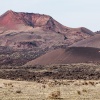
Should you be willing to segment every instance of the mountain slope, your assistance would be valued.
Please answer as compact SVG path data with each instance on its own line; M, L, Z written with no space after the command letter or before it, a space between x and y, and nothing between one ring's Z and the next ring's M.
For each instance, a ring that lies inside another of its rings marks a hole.
M57 49L50 52L38 58L27 63L26 65L41 65L56 64L66 64L70 63L68 64L73 63L80 63L95 62L99 62L100 60L100 49L92 48L90 48L86 47L88 48L82 47L70 47L72 48L62 49Z
M74 45L69 46L72 47L89 47L100 48L100 34L98 34L94 36L83 40L73 44Z

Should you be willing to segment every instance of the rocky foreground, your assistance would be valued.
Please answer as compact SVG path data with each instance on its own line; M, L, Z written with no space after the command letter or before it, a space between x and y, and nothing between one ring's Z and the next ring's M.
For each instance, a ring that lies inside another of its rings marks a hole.
M58 79L63 80L61 79L73 80L77 80L81 79L86 80L99 80L100 78L100 65L91 63L85 64L86 63L82 63L78 64L70 64L54 65L49 65L41 66L43 65L27 66L14 66L16 67L8 66L4 66L0 67L0 78L4 79L19 80L35 81L38 82L44 82L45 79Z

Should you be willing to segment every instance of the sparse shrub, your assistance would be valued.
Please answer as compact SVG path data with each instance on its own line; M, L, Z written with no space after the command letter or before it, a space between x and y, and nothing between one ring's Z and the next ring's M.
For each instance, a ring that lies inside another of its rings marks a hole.
M21 92L22 94L21 90L16 90L16 93L20 94Z
M3 83L5 87L7 87L7 83Z
M7 92L2 93L6 96L8 95Z
M51 93L48 97L50 99L60 99L61 98L60 95L61 97L61 92L59 91L55 91Z
M89 84L93 85L94 87L95 85L95 83L91 81L89 81Z
M82 84L78 83L74 83L75 86L80 86Z
M18 78L14 80L18 81L22 81L24 79L20 78Z
M5 87L10 86L8 87L13 87L13 84L11 83L3 83Z
M13 84L12 83L8 83L8 87L9 86L13 87Z
M42 85L42 88L46 88L46 86L44 85Z
M31 32L31 34L34 34L34 32Z
M48 85L50 87L54 87L55 85L55 83L53 82L49 82Z
M77 90L79 91L77 91L78 95L81 95L81 91Z
M88 82L84 82L84 83L81 84L83 85L88 85Z
M99 82L97 82L94 84L99 84Z
M0 88L2 88L1 85Z
M81 90L84 92L87 92L87 90L85 89Z

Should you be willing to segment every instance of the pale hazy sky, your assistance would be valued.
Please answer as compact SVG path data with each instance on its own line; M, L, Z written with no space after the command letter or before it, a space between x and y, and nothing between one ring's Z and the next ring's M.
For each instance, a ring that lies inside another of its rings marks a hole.
M95 31L100 30L100 0L0 0L1 1L0 4L0 15L7 11L8 10L12 10L18 12L31 12L35 13L46 14L51 16L59 22L66 26L71 27L82 27L80 26L86 27L92 30L93 31Z

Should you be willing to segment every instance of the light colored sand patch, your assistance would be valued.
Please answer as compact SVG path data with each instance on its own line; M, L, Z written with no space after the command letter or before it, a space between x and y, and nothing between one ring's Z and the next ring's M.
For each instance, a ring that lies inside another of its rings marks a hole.
M45 84L33 82L19 81L6 80L0 79L0 100L56 100L54 99L59 100L100 100L100 80L98 81L91 80L90 82L90 80L86 81L82 80L73 80L75 81L67 80L57 80L55 81L51 80L47 80L45 83Z

